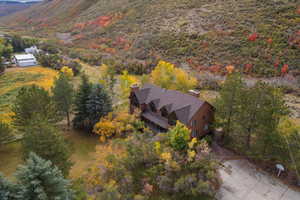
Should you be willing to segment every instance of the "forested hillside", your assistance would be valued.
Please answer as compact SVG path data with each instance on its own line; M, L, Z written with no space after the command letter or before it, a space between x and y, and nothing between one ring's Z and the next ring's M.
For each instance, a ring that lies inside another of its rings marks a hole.
M71 54L85 57L87 49L102 57L108 54L119 58L121 62L134 59L151 61L160 57L181 63L186 63L198 70L204 70L223 71L225 66L230 64L249 73L253 72L260 75L278 75L282 71L297 69L299 63L300 19L300 3L295 0L248 0L244 1L228 0L157 0L153 1L145 0L117 0L113 1L105 0L54 0L34 7L26 11L3 20L18 31L33 34L40 37L51 37L67 44L71 47L76 47Z
M34 7L26 11L4 19L10 26L17 27L17 31L24 31L42 37L51 37L66 43L71 47L77 47L72 53L78 56L86 55L86 49L97 52L97 56L103 56L109 54L120 59L130 59L147 60L161 57L182 63L186 63L198 70L206 70L213 65L212 71L222 71L225 66L230 64L240 68L247 72L266 76L277 75L283 71L297 69L299 63L300 19L300 4L295 0L252 0L240 1L230 0L226 1L220 0L158 0L154 1L142 0L118 0L114 1L102 0L54 0Z

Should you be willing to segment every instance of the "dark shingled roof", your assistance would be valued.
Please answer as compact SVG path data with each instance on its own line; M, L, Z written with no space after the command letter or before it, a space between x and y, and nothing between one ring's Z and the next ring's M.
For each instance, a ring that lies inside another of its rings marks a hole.
M179 121L186 124L188 123L205 102L201 100L194 96L177 91L173 90L168 90L155 86L151 84L145 84L142 88L134 92L140 104L144 104L142 103L148 104L152 101L158 110L165 107L169 113L175 112L176 115Z

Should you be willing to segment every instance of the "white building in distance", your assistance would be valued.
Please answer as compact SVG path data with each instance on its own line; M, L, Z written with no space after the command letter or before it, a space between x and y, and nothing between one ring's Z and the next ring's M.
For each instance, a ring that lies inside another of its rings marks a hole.
M20 54L18 55L14 55L14 59L13 59L16 65L20 67L36 66L38 64L36 59L34 55L30 54Z
M39 53L41 51L35 46L33 46L29 48L25 48L25 52L28 54L32 54L35 55Z

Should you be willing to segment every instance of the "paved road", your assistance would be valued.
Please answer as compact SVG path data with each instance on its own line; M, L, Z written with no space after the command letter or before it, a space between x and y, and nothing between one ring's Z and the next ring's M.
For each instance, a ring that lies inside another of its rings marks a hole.
M223 180L223 185L218 195L218 200L300 200L300 192L296 191L292 189L288 188L288 186L283 184L278 180L274 178L263 172L257 171L248 161L244 160L231 160L224 163L226 167L220 170L220 173Z

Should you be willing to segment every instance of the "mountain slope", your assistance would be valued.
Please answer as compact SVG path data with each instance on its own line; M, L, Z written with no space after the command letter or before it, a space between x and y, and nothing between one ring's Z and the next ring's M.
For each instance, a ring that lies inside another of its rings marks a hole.
M3 16L9 15L11 14L25 9L28 8L38 2L34 1L32 1L24 3L14 0L16 1L12 1L6 0L4 1L0 1L0 17Z
M108 54L125 59L137 59L144 60L148 58L163 58L182 63L186 62L196 69L202 69L208 66L218 66L217 70L222 70L225 65L233 64L237 67L249 69L258 74L266 75L270 73L276 74L284 64L288 64L291 70L299 68L300 28L300 4L295 0L245 0L241 1L231 0L110 0L53 0L37 6L13 16L3 19L5 22L9 22L10 27L17 27L19 31L25 31L38 36L45 37L45 36L67 41L69 46L94 51L100 54ZM64 33L63 38L59 33Z

